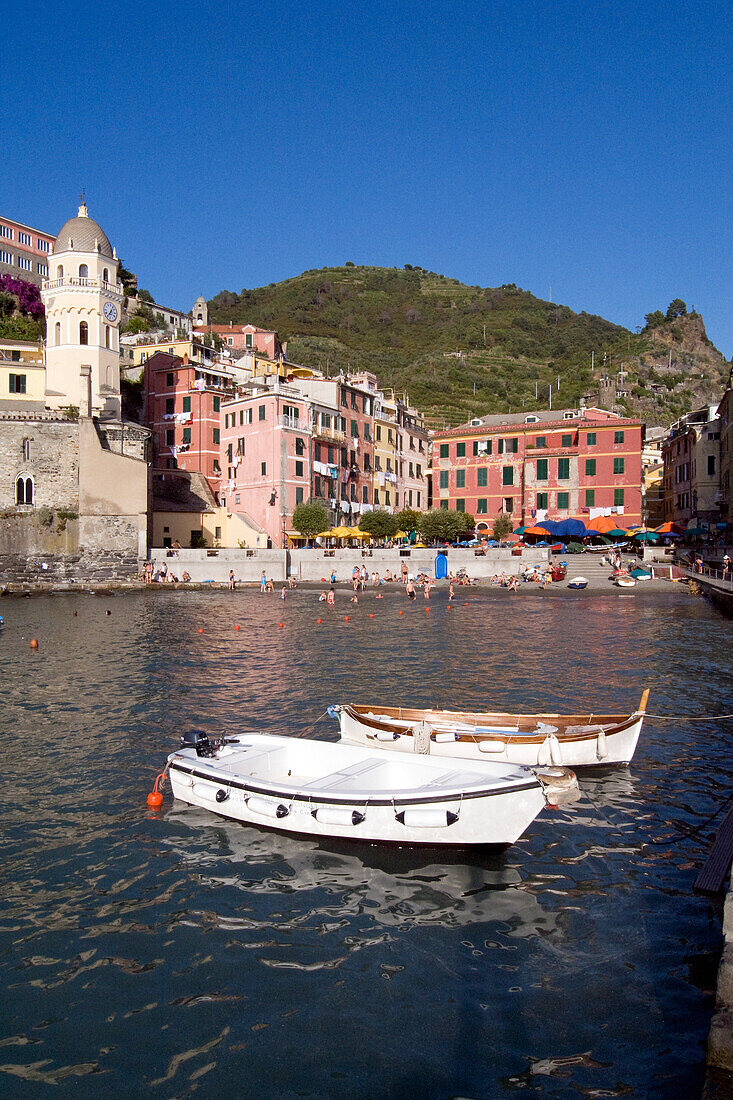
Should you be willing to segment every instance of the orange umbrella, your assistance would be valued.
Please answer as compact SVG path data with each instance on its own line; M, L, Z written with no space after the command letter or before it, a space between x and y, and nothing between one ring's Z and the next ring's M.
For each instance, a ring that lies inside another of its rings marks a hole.
M525 528L524 535L548 535L551 533L544 528L540 526L534 526Z
M608 516L598 516L591 520L587 518L586 524L589 528L597 531L602 534L612 530L625 529L624 525L620 520L621 517L617 515L612 515Z
M682 528L678 524L668 521L655 529L656 533L661 534L668 534L681 532Z

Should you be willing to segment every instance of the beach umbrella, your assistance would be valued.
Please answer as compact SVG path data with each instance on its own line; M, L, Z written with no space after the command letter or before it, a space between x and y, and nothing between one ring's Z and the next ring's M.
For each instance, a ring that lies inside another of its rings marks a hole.
M601 532L593 528L587 528L585 537L603 537Z
M586 537L588 532L584 521L569 518L561 521L554 522L550 530L551 533L563 539L568 539L577 540Z
M538 526L526 527L524 528L522 533L525 535L536 536L544 536L553 533L546 528L547 527L536 525Z
M661 534L674 534L682 532L684 529L679 525L671 521L667 521L655 529L656 533Z
M695 537L699 537L705 535L709 533L706 528L698 527L691 528L687 528L684 533L685 536Z
M659 537L656 532L645 530L639 530L632 536L636 541L643 542L654 542L659 541Z
M606 533L610 540L628 537L628 531L622 528L612 528L606 532Z
M603 534L607 534L609 530L617 527L619 521L617 515L609 516L602 516L598 515L589 521L593 529L598 531Z
M372 537L369 533L364 531L357 527L349 529L350 537L360 539L371 539Z
M511 533L521 536L529 529L525 526L521 526L517 528Z
M340 539L353 537L351 533L351 529L342 525L332 529L330 533L330 537Z

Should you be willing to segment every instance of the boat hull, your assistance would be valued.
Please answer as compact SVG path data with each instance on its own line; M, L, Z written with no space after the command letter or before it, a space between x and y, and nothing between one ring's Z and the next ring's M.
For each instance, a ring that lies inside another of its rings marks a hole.
M405 786L404 766L390 765L390 774L385 773L375 787L369 788L362 779L349 791L348 772L360 766L373 776L380 770L369 765L385 761L386 756L375 749L267 735L252 735L234 740L230 753L200 759L191 748L170 755L168 762L171 787L176 799L240 822L304 836L428 846L508 845L516 842L546 804L542 786L532 773L480 761L472 763L469 770L448 768L435 759L432 770L424 766L429 760L412 758ZM262 769L262 754L275 749L283 750L277 765ZM247 753L261 756L257 769L248 768ZM317 759L305 762L311 774L302 775L308 748ZM441 773L457 776L452 788L448 777L440 791Z
M581 716L572 724L556 715L537 715L520 721L518 716L497 714L489 715L472 715L446 711L403 711L403 718L362 707L341 706L338 710L341 738L348 743L371 745L399 752L415 752L413 730L424 720L431 728L429 750L431 755L472 760L492 759L499 762L534 767L550 764L569 767L628 764L634 756L643 723L644 710L628 716L598 716L594 723L591 716ZM534 725L538 732L529 732Z

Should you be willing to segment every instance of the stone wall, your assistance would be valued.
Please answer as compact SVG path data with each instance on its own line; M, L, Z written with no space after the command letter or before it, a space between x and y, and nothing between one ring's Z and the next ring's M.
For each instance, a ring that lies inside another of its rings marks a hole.
M154 548L149 551L149 558L155 562L158 569L164 562L168 570L181 579L183 572L187 571L194 582L214 581L227 582L230 569L234 571L236 581L244 583L259 583L262 571L275 583L282 584L287 576L287 552L283 550L249 549L222 549L218 550L196 549L181 549L168 556L170 552L167 548Z
M335 570L338 582L350 580L354 565L365 566L369 573L378 572L382 578L387 570L399 575L403 561L407 564L409 572L414 575L423 571L434 577L436 548L412 549L406 552L398 549L382 550L339 549L332 551L311 549L289 551L290 574L305 581L319 581ZM502 572L518 575L525 566L544 565L549 559L549 551L545 549L524 549L521 555L513 555L510 549L489 549L485 556L477 556L473 549L448 548L448 572L456 574L463 567L471 579L484 580Z
M33 506L78 511L79 453L77 422L43 417L28 417L4 415L0 417L0 509L15 508L17 477L31 478L33 482ZM27 442L26 452L28 457L24 457L24 442Z

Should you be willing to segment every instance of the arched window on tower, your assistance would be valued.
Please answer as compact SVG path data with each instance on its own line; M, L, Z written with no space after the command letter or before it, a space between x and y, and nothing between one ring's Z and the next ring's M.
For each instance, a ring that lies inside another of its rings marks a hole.
M64 275L64 272L63 265L58 265L57 267L57 271L56 275L57 279L62 279Z
M88 266L85 264L80 264L79 269L79 278L88 278Z
M88 345L88 325L86 321L81 321L79 325L79 345Z
M109 282L109 273L107 268L103 268L103 281L105 282Z
M61 344L61 323L56 321L55 328L55 345L58 346Z
M33 480L29 476L28 478L18 477L16 481L16 504L33 504Z
M105 328L105 347L110 350L111 347L111 333L110 326L106 325Z

